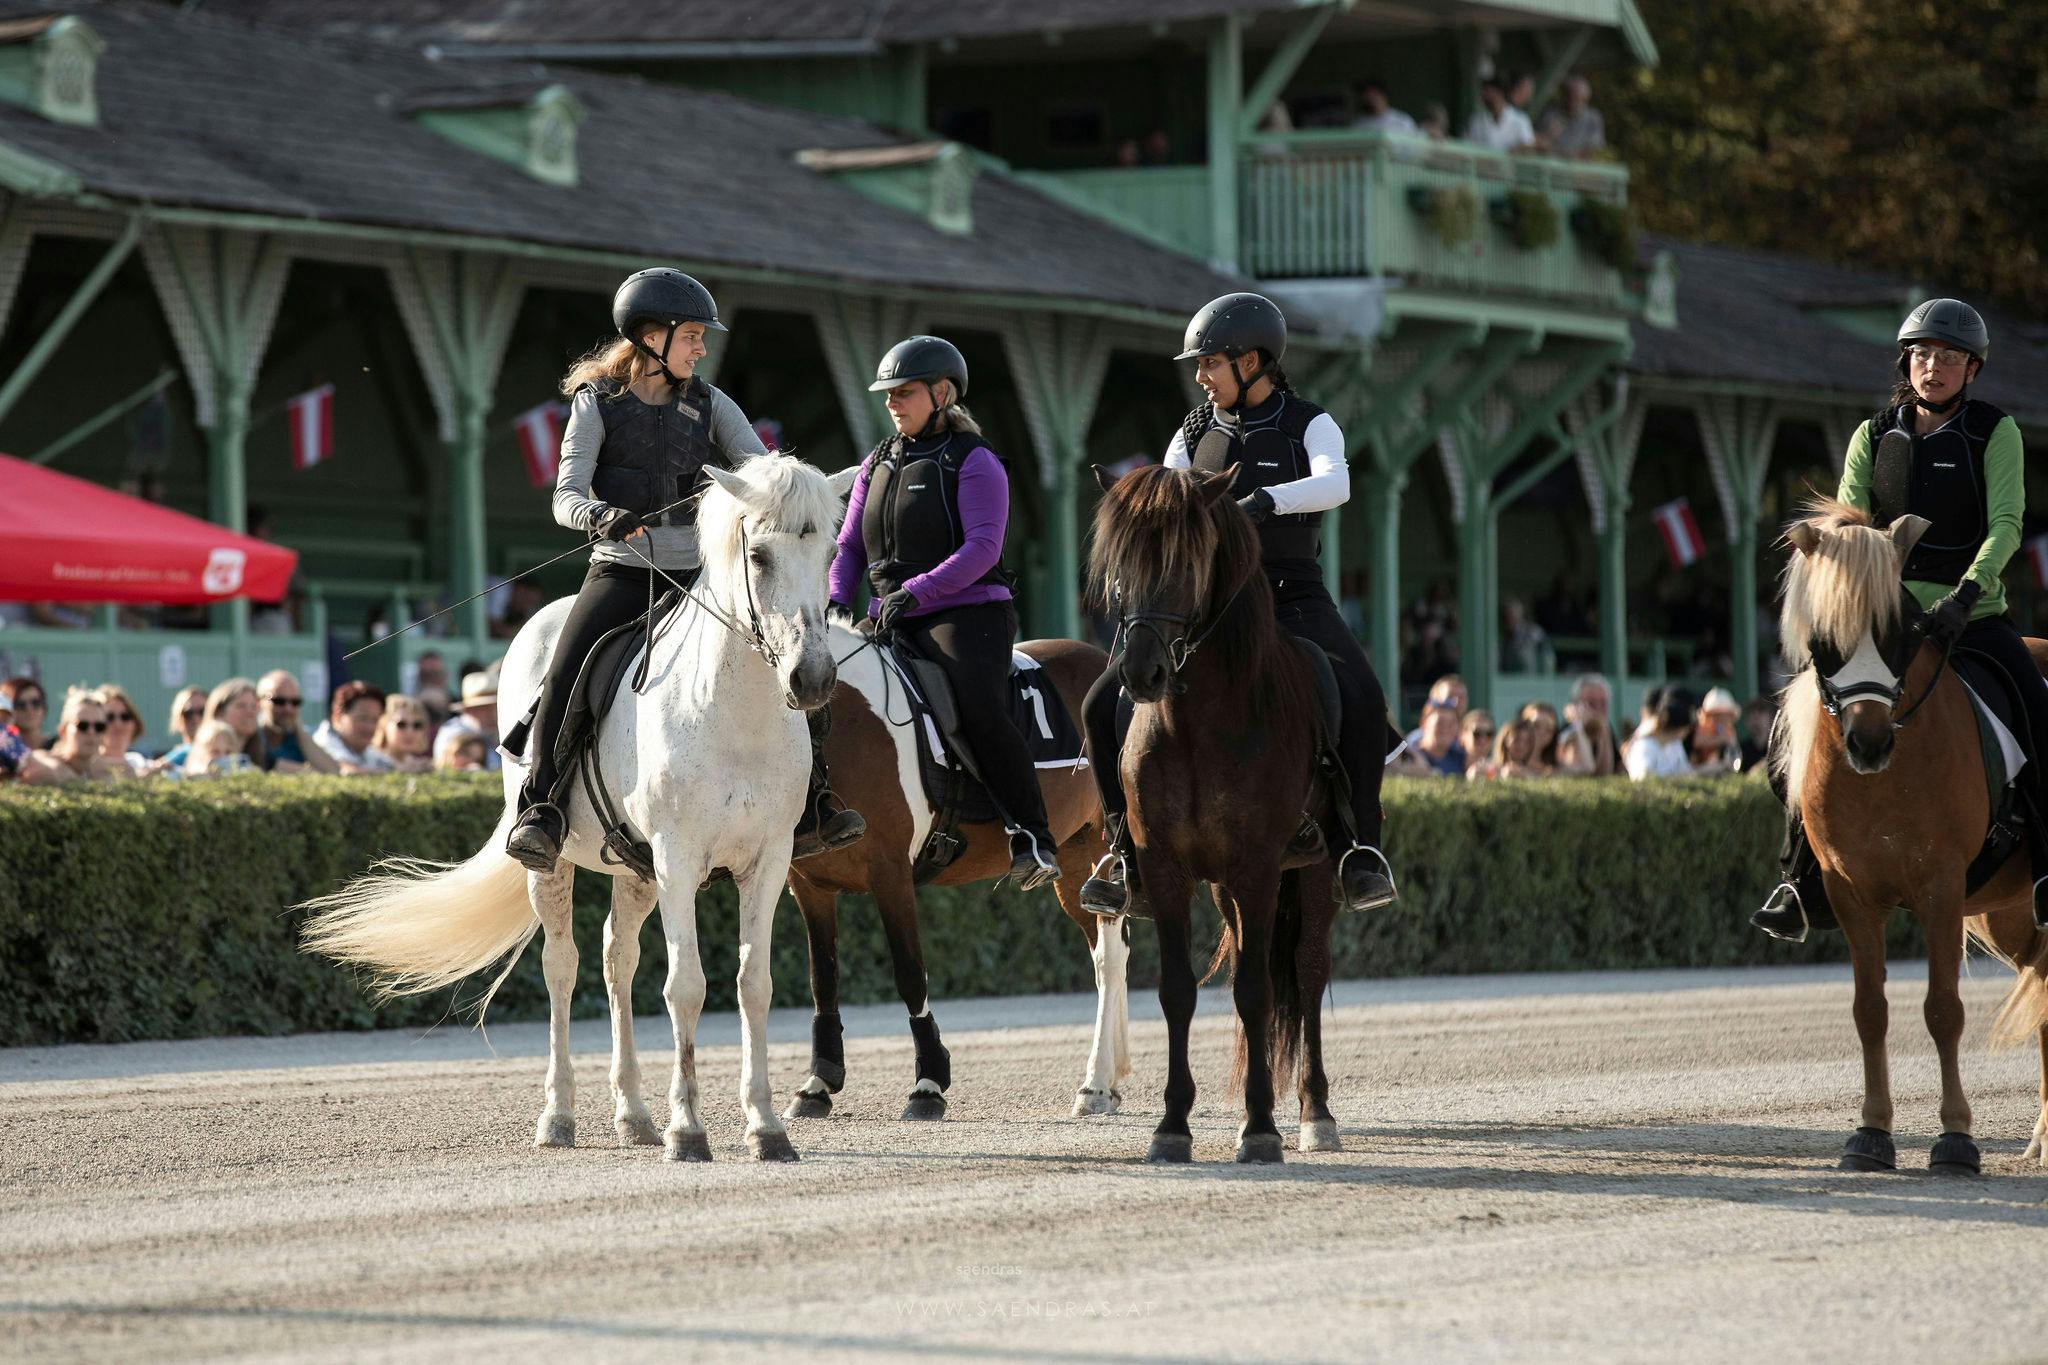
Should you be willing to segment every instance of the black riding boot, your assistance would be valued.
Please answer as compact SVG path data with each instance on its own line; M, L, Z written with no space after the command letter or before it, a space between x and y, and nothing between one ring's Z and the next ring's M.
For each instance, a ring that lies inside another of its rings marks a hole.
M842 807L829 785L823 747L830 731L830 707L821 707L807 714L813 757L809 793L804 812L795 828L791 860L799 860L843 847L859 840L865 833L865 820L858 812Z
M1781 882L1749 920L1754 926L1774 937L1795 943L1804 942L1811 927L1831 931L1839 927L1827 899L1823 875L1803 829L1803 823L1797 809L1787 809L1785 839L1780 854Z
M522 811L508 837L506 853L530 871L545 874L555 870L566 831L566 819L560 807L549 800L530 804Z
M1114 812L1104 819L1110 848L1080 888L1079 897L1083 908L1103 917L1129 916L1141 919L1152 918L1143 903L1126 815Z
M1059 877L1060 871L1049 830L1040 828L1014 828L1010 833L1011 862L1006 875L1022 890L1030 890Z

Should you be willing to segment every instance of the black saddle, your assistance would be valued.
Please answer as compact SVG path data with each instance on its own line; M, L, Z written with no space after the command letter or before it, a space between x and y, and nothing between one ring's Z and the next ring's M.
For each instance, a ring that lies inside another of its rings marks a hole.
M934 815L931 830L913 862L913 882L923 885L957 860L966 848L960 825L1006 820L1005 815L988 791L974 754L961 729L958 701L951 681L940 664L915 652L903 641L876 644L884 662L902 683L909 702L922 784ZM1047 683L1037 665L1022 666L1013 651L1007 699L1012 720L1024 738L1036 768L1084 766L1082 737L1058 692Z
M1333 660L1325 649L1302 637L1291 636L1307 661L1320 703L1324 731L1323 744L1333 748L1342 725L1343 703Z
M1992 815L1985 843L1966 872L1966 894L1974 894L1993 879L2025 839L2028 821L2039 819L2007 764L2002 746L1984 711L1988 710L2018 743L2027 764L2041 761L2026 722L2027 712L2016 681L1992 656L1959 646L1951 650L1950 665L1982 704L1973 708Z

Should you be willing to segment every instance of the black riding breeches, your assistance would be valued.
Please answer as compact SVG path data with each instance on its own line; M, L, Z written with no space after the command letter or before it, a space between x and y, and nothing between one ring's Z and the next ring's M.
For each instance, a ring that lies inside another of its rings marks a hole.
M1282 628L1324 649L1331 656L1343 704L1343 725L1335 746L1351 782L1353 817L1361 840L1378 848L1382 829L1381 794L1387 735L1386 705L1383 690L1361 645L1351 633L1320 581L1286 580L1275 584L1277 622ZM1123 736L1118 703L1120 690L1119 655L1113 659L1087 695L1083 710L1089 760L1105 815L1122 815L1128 810L1118 762Z
M1973 650L1992 658L2009 675L2023 711L2015 728L2028 760L2022 772L2025 790L2032 796L2037 809L2048 816L2048 782L2044 782L2044 754L2041 746L2048 741L2048 683L2044 681L2011 617L2002 615L1970 622L1958 642L1958 647Z
M953 687L962 735L971 748L978 775L1012 826L1030 832L1051 850L1046 815L1034 761L1008 707L1011 654L1017 631L1017 616L1011 602L1001 601L952 608L899 620L894 630L915 654L939 664Z
M560 732L578 674L601 636L647 611L653 570L645 566L601 561L592 563L553 647L534 719L525 746L530 771L519 796L521 809L556 798L561 776L555 754L556 738Z

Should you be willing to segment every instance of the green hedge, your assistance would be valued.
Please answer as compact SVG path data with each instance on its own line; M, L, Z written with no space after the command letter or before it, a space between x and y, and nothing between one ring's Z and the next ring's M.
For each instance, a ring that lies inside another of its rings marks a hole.
M0 1045L421 1025L449 1017L477 988L375 1006L349 971L296 951L297 903L328 890L388 852L451 860L468 856L493 830L501 795L495 778L246 778L86 789L0 789ZM1796 949L1761 938L1743 922L1771 879L1779 816L1761 783L1732 779L1643 786L1568 781L1492 784L1482 788L1414 780L1389 782L1389 848L1404 894L1390 913L1340 919L1332 951L1338 976L1718 965L1840 957L1838 935ZM1049 898L981 886L924 892L921 933L936 998L1088 989L1093 972L1076 932ZM847 897L839 950L847 1002L894 999L885 946L871 902ZM737 960L735 904L729 883L699 898L698 915L712 1008L731 1008ZM601 878L579 877L580 1013L601 1013L600 917L608 896ZM807 962L801 918L785 896L776 929L773 969L780 1004L807 999ZM546 1010L536 951L530 951L493 1006L493 1018L539 1017ZM635 1007L656 1013L665 952L650 916ZM1133 928L1133 982L1156 983L1157 959L1149 926ZM1201 907L1202 936L1214 943L1214 913ZM1902 916L1896 949L1915 950Z

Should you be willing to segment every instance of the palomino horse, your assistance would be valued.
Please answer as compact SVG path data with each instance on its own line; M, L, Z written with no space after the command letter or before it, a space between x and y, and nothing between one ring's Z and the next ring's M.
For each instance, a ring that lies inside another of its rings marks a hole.
M1121 681L1137 710L1120 756L1142 893L1156 919L1170 1056L1165 1105L1146 1159L1174 1163L1192 1159L1188 1116L1196 1094L1187 1049L1197 985L1189 955L1189 905L1193 880L1208 882L1224 926L1213 969L1233 959L1245 1116L1236 1159L1276 1163L1282 1156L1272 1105L1305 1043L1307 1056L1300 1079L1301 1151L1337 1149L1321 1055L1319 1006L1329 975L1328 937L1335 906L1329 862L1282 874L1281 858L1316 783L1318 703L1309 664L1297 644L1278 629L1253 525L1228 496L1236 469L1205 476L1158 466L1138 469L1113 484L1097 469L1106 494L1095 515L1089 570L1093 592L1122 616Z
M1924 1016L1941 1062L1941 1134L1929 1158L1933 1170L1974 1173L1981 1164L1957 1060L1965 1013L1958 986L1966 932L2018 972L1997 1019L1996 1032L2003 1040L2035 1039L2042 1052L2041 1108L2027 1156L2048 1156L2048 935L2033 926L2028 858L2023 847L1977 895L1965 899L1965 873L1986 836L1989 801L1971 701L1936 649L1921 647L1917 607L1901 586L1902 565L1928 523L1910 515L1881 531L1856 509L1823 500L1786 532L1794 552L1784 574L1781 634L1788 662L1800 671L1785 693L1783 741L1776 756L1822 870L1826 892L1850 948L1854 974L1854 1019L1862 1046L1865 1083L1860 1125L1845 1144L1844 1170L1893 1169L1892 1110L1886 1043L1884 928L1893 907L1909 908L1924 928L1930 961ZM2039 665L2048 642L2029 641Z
M770 933L808 783L809 743L803 712L827 703L836 680L824 622L826 572L840 503L824 474L787 456L760 456L729 472L713 466L697 518L704 568L693 595L653 642L643 693L625 681L595 743L621 812L650 842L658 880L651 885L600 857L604 832L580 787L568 805L569 828L560 865L552 874L528 874L502 850L524 771L506 765L507 810L484 849L459 865L399 861L318 902L304 936L306 947L375 969L387 994L430 991L502 962L499 982L537 930L545 935L542 963L550 1000L551 1052L536 1146L574 1145L574 1085L568 1043L569 1007L578 961L570 924L572 879L577 866L612 876L612 908L605 927L604 968L612 1024L614 1125L623 1144L663 1145L672 1160L708 1160L711 1152L699 1115L693 1040L706 989L696 935L695 890L715 866L732 870L740 901L741 1094L749 1149L760 1160L796 1159L772 1102L766 1048ZM657 1132L641 1094L630 1001L641 927L658 900L669 959L665 991L677 1046L666 1133ZM507 713L520 715L540 686L545 660L570 604L560 600L534 616L505 657L501 687Z
M889 947L897 988L910 1016L918 1071L902 1119L929 1120L944 1117L951 1062L929 1008L911 865L934 820L919 774L918 735L900 681L892 677L866 637L836 623L831 637L840 672L826 753L836 792L867 821L867 835L857 843L793 864L789 881L808 930L814 1010L812 1070L784 1114L789 1118L825 1118L844 1079L837 956L838 896L844 892L869 893L876 899ZM1114 1113L1121 1099L1117 1086L1130 1071L1125 976L1128 951L1118 926L1104 923L1079 905L1078 890L1099 850L1100 813L1093 782L1084 767L1041 769L1040 784L1062 874L1053 887L1062 908L1087 939L1095 969L1099 1005L1089 1060L1074 1106L1075 1116ZM1047 639L1021 645L1075 717L1087 691L1106 665L1106 655L1092 644ZM1001 876L1011 861L1007 836L1000 822L962 825L966 851L932 881L936 885L959 885Z

